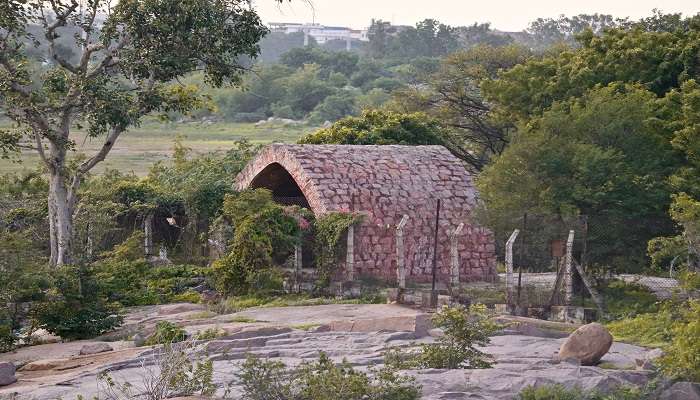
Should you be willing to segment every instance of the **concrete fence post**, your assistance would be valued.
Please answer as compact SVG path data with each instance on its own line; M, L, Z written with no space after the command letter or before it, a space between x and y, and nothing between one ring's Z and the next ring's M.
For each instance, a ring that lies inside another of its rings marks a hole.
M509 238L506 243L505 265L506 267L506 289L507 303L512 305L514 284L513 277L513 246L516 239L520 231L519 229L515 229Z
M153 228L154 214L150 212L144 219L143 225L144 233L144 253L146 260L151 260L151 258L155 256L154 250L153 235Z
M403 230L408 220L408 215L404 214L401 220L396 228L396 241L397 263L397 274L398 286L400 290L406 289L406 280L405 261L403 237Z
M573 258L572 255L575 231L570 229L566 245L565 266L565 301L565 305L571 305L573 297L573 275L572 262Z
M347 277L348 281L354 281L355 277L354 264L354 225L349 225L347 233L347 242L346 259Z
M300 243L295 245L294 260L295 275L295 279L293 291L297 292L297 293L301 292L301 280L302 258L302 247Z
M451 269L451 285L453 290L458 287L460 283L459 265L458 242L458 238L462 231L464 227L464 223L460 223L458 226L450 235Z

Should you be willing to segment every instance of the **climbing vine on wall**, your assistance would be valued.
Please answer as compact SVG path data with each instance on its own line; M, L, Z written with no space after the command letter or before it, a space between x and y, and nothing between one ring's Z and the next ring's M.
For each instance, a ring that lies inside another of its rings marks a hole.
M364 216L357 214L334 212L321 216L316 219L314 226L315 230L315 246L317 274L317 286L324 287L328 285L337 265L341 247L341 241L344 237L349 227L360 222Z

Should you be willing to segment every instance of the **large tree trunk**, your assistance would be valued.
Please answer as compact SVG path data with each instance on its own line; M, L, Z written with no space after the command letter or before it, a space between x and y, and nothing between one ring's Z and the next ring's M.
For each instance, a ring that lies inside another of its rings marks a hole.
M52 265L57 266L71 264L73 260L72 255L73 223L73 206L66 183L66 178L62 169L50 172L49 183L49 207L51 239L51 259Z

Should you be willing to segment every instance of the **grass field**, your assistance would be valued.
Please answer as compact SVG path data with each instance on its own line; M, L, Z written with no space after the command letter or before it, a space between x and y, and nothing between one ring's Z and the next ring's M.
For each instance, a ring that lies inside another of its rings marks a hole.
M98 173L107 169L116 169L123 172L132 172L143 177L154 162L162 160L167 161L172 153L173 144L177 134L184 137L183 143L197 153L222 152L230 148L236 140L246 139L253 143L264 144L278 142L292 143L304 134L315 130L317 128L306 126L289 126L268 124L258 127L251 123L203 123L199 122L177 123L162 123L156 120L151 120L123 134L119 139L105 161L99 164L94 171ZM39 165L39 156L32 152L25 152L16 160L0 160L0 169L1 173L35 170ZM82 153L90 157L102 144L102 138L84 138L84 135L77 135L75 156Z

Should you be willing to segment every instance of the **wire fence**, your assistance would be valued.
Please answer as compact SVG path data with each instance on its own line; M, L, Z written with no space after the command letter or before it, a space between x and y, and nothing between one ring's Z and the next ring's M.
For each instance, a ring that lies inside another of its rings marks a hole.
M608 298L615 298L622 289L643 291L652 294L659 299L669 298L682 292L677 280L672 277L670 270L651 271L647 268L646 245L649 238L673 231L664 221L639 220L608 217L591 218L587 216L565 217L558 215L540 215L524 214L506 224L506 229L496 234L501 261L508 263L506 240L517 230L510 254L510 261L513 273L511 288L507 290L507 302L511 307L530 308L544 308L560 305L596 306L603 309ZM502 274L504 280L508 274Z

